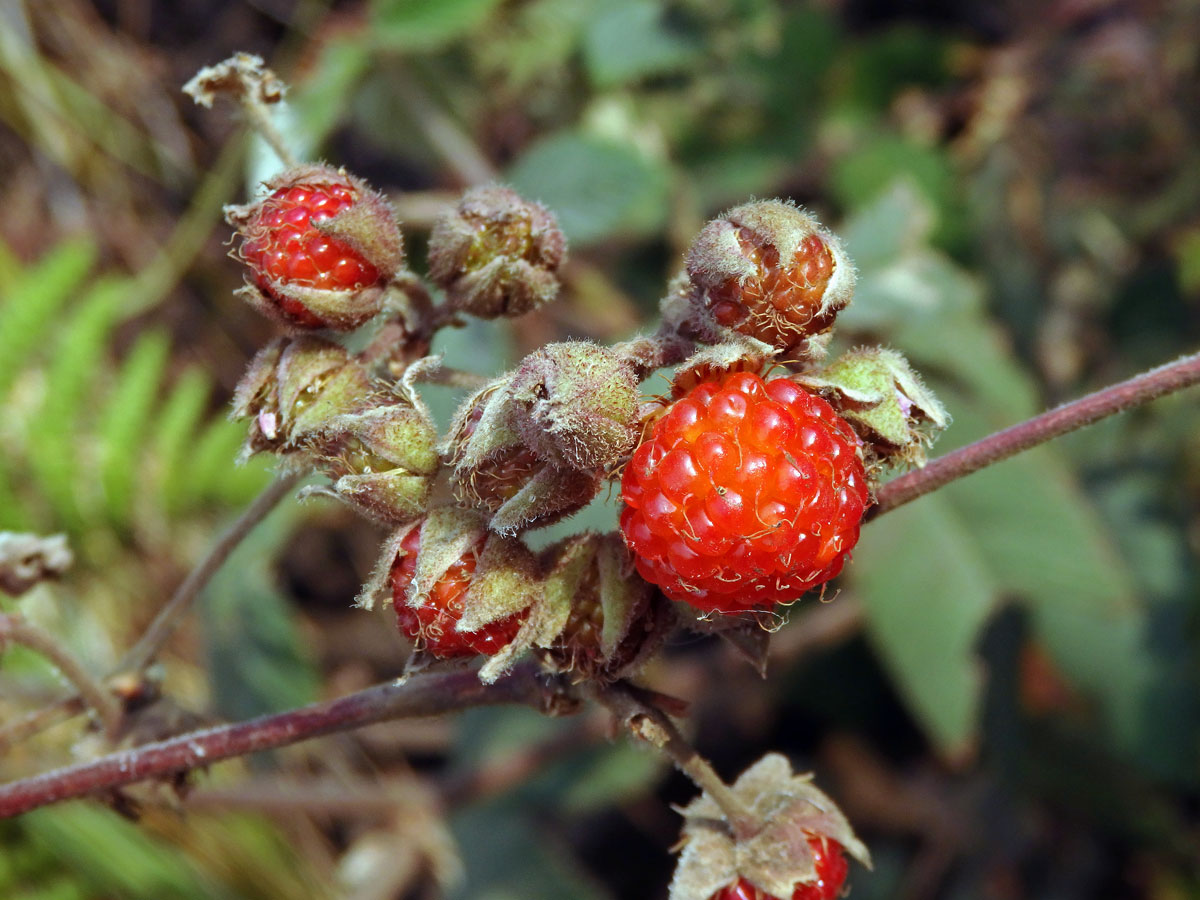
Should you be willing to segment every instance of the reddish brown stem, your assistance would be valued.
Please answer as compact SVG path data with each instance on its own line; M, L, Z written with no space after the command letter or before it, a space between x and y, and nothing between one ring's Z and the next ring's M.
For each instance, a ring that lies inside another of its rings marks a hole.
M483 685L473 671L423 676L406 681L379 685L338 699L256 719L187 734L161 742L145 745L0 786L0 818L11 817L48 804L126 785L145 779L175 774L245 754L277 748L333 732L349 730L388 719L434 715L480 705L525 704L551 714L575 710L560 683L547 680L534 666L524 666L492 685Z
M1200 352L1185 357L1061 406L934 460L923 468L898 477L880 488L871 516L881 515L974 472L1074 430L1165 395L1200 383Z

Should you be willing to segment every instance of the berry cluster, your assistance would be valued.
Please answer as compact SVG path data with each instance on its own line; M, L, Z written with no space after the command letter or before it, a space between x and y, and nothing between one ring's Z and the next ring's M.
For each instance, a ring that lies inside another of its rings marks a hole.
M386 598L421 664L485 657L478 677L492 682L528 652L550 671L605 686L635 673L677 627L702 629L725 617L773 610L836 578L851 557L880 467L921 462L921 448L946 421L939 405L897 353L859 349L827 364L823 358L838 313L852 297L855 272L838 239L808 214L781 200L749 203L713 220L698 236L663 302L663 326L655 333L610 348L579 340L546 345L467 395L445 433L440 435L417 390L421 381L471 382L427 354L434 332L469 315L486 319L523 314L556 298L567 247L552 213L500 185L472 189L437 222L429 238L429 285L407 268L399 223L386 201L353 176L327 166L292 167L268 183L260 201L226 211L242 238L235 254L248 267L244 297L290 332L259 351L236 392L234 413L251 421L245 453L272 452L290 469L322 472L330 484L306 491L331 495L393 530L361 602ZM754 865L713 867L705 857L738 858L728 830L710 830L718 814L699 801L672 900L825 900L838 893L847 873L842 847L864 861L867 853L827 797L766 758L772 777L755 787L747 771L747 803L760 805L764 846L790 848L781 861L747 850ZM533 554L523 533L571 515L619 480L619 531L576 534ZM643 403L638 385L655 371L677 365L669 399ZM377 324L358 354L326 332L351 331Z

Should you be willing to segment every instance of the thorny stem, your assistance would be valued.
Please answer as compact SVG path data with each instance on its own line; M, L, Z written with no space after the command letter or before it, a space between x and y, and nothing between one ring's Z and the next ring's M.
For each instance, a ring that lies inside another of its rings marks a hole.
M195 567L160 611L140 639L125 655L116 668L116 672L140 672L150 664L177 628L199 594L242 541L290 492L302 477L302 473L280 475L268 485L232 525L223 533L209 552Z
M724 782L705 758L696 751L650 694L622 680L608 686L593 686L591 693L597 701L608 708L633 733L667 754L680 770L717 804L724 814L736 839L745 840L754 836L761 828L761 823Z
M534 665L523 665L490 686L482 683L474 671L431 674L372 687L345 697L243 722L185 734L165 741L145 745L0 786L0 818L11 817L53 803L119 787L157 776L170 776L238 756L277 748L334 732L340 732L391 719L430 716L482 705L519 704L530 706L546 714L569 714L577 709L563 682L546 678Z
M934 460L924 467L894 479L879 489L876 505L868 515L872 517L883 514L983 468L1072 431L1165 395L1200 383L1200 352L1179 359L1051 410Z
M53 637L21 616L0 614L0 650L7 641L22 645L46 657L76 689L83 700L97 715L101 722L106 736L111 739L117 734L122 718L122 710L119 702L94 678L86 671L75 657Z

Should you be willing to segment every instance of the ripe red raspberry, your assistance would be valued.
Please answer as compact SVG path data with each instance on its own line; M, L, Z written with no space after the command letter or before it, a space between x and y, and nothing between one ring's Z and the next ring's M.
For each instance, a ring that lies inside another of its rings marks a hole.
M350 184L311 182L282 187L273 192L260 206L256 217L247 226L248 237L240 252L254 273L258 287L278 302L281 309L303 327L322 327L323 323L301 302L276 290L271 280L294 286L347 291L362 289L381 281L381 272L360 253L346 243L322 233L313 223L329 219L353 206L358 198Z
M405 538L391 568L393 603L400 631L434 656L441 658L465 657L479 654L494 655L513 640L523 620L523 614L514 614L473 632L459 632L455 628L463 613L463 601L476 568L478 552L482 549L483 539L451 566L434 585L422 607L412 607L407 602L408 590L415 576L421 529L415 526Z
M838 896L848 874L848 865L843 855L841 846L835 841L810 834L807 841L813 853L816 869L816 879L810 883L797 885L789 900L831 900ZM744 878L714 894L711 900L781 900L759 890Z
M623 475L621 529L642 576L660 587L672 599L683 600L703 611L735 612L793 601L806 591L835 577L858 539L861 520L870 498L858 438L827 402L783 377L768 382L756 374L742 371L699 383L673 403L635 452Z

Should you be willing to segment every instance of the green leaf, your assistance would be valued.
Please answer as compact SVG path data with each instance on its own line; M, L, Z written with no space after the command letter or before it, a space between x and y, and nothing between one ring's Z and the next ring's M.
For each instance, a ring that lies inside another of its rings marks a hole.
M965 521L980 534L981 548L1005 589L1031 601L1059 607L1068 606L1100 616L1118 616L1136 610L1136 590L1128 569L1089 499L1081 491L1072 473L1055 450L1044 446L985 469L949 486L944 491ZM959 401L942 391L955 410L959 442L985 436L993 427L965 398Z
M933 740L947 756L954 757L969 751L978 725L982 679L974 648L979 632L993 608L998 587L976 543L941 497L933 495L889 514L865 527L849 572L867 610L867 632L906 701Z
M169 338L161 332L142 332L122 366L112 391L108 396L100 427L101 453L100 479L104 490L105 504L112 521L121 526L128 525L132 515L135 490L142 482L142 469L146 460L145 434L154 403L164 379L169 352Z
M383 47L394 50L435 50L475 30L486 21L496 7L500 6L500 0L373 0L371 7L372 18L371 37Z
M659 161L649 159L633 146L610 139L573 132L561 132L533 144L516 162L507 174L507 180L523 195L542 202L555 212L564 231L570 240L579 244L595 243L608 237L646 233L659 226L666 214L669 177L666 167Z
M0 290L0 395L7 391L24 363L42 344L43 340L59 322L58 313L74 293L92 266L96 253L91 244L82 242L65 242L52 249L34 266L26 270L19 279Z
M881 528L890 534L885 559L925 561L927 590L943 589L943 566L960 565L964 553L993 602L1012 597L1030 607L1037 632L1069 679L1100 701L1115 739L1125 743L1147 677L1141 660L1146 615L1136 602L1136 587L1124 558L1061 451L1051 444L978 472L914 503L917 513L901 509L867 526L850 573L856 580L864 567L872 573L880 562L871 558ZM855 216L847 229L851 252L860 264L860 291L839 323L863 334L886 334L927 378L955 420L936 449L941 454L1032 416L1042 406L1031 379L1015 361L1003 336L988 318L979 285L925 241L933 222L929 206L912 187L900 184ZM946 726L974 721L975 709L965 712L966 692L955 698L957 714L932 709L938 691L950 691L920 671L920 657L907 655L902 617L895 609L906 602L879 576L864 591L873 634L919 716L940 740L964 735ZM892 519L922 513L935 506L944 534L899 528ZM1108 676L1087 657L1077 637L1084 619L1095 643L1109 650ZM943 627L941 612L929 612L921 605L918 618L936 633ZM963 663L967 637L957 631L956 659ZM937 574L928 569L929 548L937 548ZM949 665L942 659L938 668L945 675ZM888 587L881 597L870 592Z
M866 204L894 184L898 177L907 176L944 212L950 207L954 191L953 172L945 155L939 151L896 136L883 134L869 139L859 147L838 157L832 174L831 185L841 202L851 208Z
M663 20L664 6L653 0L619 0L598 6L584 36L583 55L586 68L593 84L599 88L607 88L647 77L685 69L701 50L695 41L668 29Z

